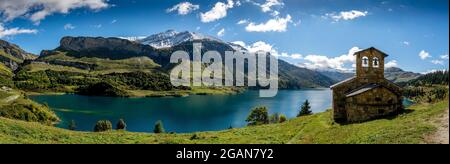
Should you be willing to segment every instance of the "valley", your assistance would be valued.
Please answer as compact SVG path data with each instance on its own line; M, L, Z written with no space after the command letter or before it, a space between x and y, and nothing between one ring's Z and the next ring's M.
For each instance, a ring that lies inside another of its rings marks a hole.
M177 50L185 50L192 57L192 43L199 42L203 43L202 51L215 50L222 54L226 51L248 51L243 47L201 34L190 32L167 31L141 39L133 39L94 37L62 37L59 46L52 50L43 50L39 56L28 53L16 45L4 41L0 41L0 143L189 143L411 143L424 143L422 136L433 132L434 126L425 121L427 116L434 118L443 106L448 106L448 101L443 101L439 94L446 89L445 84L440 84L435 88L427 88L433 97L415 97L416 105L412 107L413 114L404 114L391 121L381 120L355 125L337 125L330 120L331 111L324 111L330 107L331 96L327 88L335 83L353 76L353 73L332 70L328 71L313 70L302 68L280 59L278 60L280 97L263 101L254 97L256 87L173 87L170 81L169 73L176 65L169 63L170 55ZM104 118L116 120L126 116L132 120L139 117L140 123L131 122L130 132L120 130L101 133L80 132L64 130L71 121L90 120L80 124L82 131L91 131L94 122ZM246 128L245 118L251 108L262 105L272 108L270 114L285 114L290 119L286 122ZM416 93L415 85L421 85L423 75L411 72L404 71L399 68L387 68L385 77L403 86L415 86L407 89L411 95ZM304 99L309 99L314 107L314 115L296 119L297 109ZM168 129L173 133L157 134L141 133L152 131L150 124L159 119L165 119ZM85 103L84 109L69 107L74 101L88 102L95 100L103 99L105 104ZM358 135L357 130L364 131L368 134L376 134L385 135L384 139ZM395 132L378 133L370 128L386 127ZM174 111L178 117L173 118L185 121L181 123L169 118ZM65 102L68 107L57 107L58 102ZM418 125L407 124L412 121L420 121ZM102 111L100 107L108 107L109 111ZM342 139L331 138L328 136L341 136ZM268 131L275 135L264 136ZM61 99L49 96L59 95ZM400 141L395 136L403 136ZM208 121L197 122L191 119ZM348 131L348 135L339 132ZM201 111L210 108L215 110ZM110 115L111 111L118 115ZM36 134L40 131L49 132ZM104 105L110 103L116 106ZM127 113L124 109L132 112ZM292 99L296 97L303 99Z

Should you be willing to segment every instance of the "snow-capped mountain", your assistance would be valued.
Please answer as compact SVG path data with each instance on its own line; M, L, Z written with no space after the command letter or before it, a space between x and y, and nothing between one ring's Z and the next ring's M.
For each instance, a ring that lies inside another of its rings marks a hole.
M168 31L152 35L142 39L134 40L137 42L151 46L158 49L165 48L169 48L180 44L184 42L191 41L204 40L222 42L222 41L218 39L211 36L206 35L198 33L186 31L184 32L179 32L172 30L168 30Z

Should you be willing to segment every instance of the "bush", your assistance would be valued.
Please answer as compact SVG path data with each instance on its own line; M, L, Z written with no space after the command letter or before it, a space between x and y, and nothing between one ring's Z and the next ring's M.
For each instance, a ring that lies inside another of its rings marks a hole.
M161 120L160 120L156 122L154 130L154 133L165 133L165 128L164 130L163 124Z
M287 117L285 115L281 114L279 117L279 123L283 123L283 122L287 121Z
M269 121L270 119L270 123L275 124L275 123L279 123L280 121L280 117L279 113L274 113L276 114L271 115Z
M190 140L196 140L200 139L200 138L197 134L193 134L190 138Z
M68 129L71 130L76 130L77 126L75 121L73 120L71 120L68 125Z
M126 124L124 120L123 119L119 119L118 123L116 125L116 130L126 130L127 125Z
M98 132L111 131L112 129L112 123L108 120L100 120L99 122L98 120L94 128L94 132Z
M310 104L308 100L307 100L302 104L299 114L298 113L297 117L309 115L313 112L309 109L311 108Z
M0 117L3 117L13 119L21 120L29 122L37 122L48 125L52 125L54 123L59 121L59 119L49 108L42 105L36 103L30 100L20 98L10 104L2 106L0 106Z
M127 92L123 89L116 83L111 81L103 81L101 82L100 82L92 84L82 87L78 88L78 94L91 96L95 95L96 96L102 96L121 97L125 97L127 96Z
M268 124L269 122L269 120L268 111L266 107L258 107L253 109L249 115L246 120L247 123L248 121L248 125L251 126L257 125Z

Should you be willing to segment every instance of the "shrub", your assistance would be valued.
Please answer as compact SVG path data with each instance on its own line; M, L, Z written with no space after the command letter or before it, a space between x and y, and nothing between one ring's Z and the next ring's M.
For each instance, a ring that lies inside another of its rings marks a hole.
M160 120L156 122L154 130L154 133L165 133L165 128L164 130L163 124L161 120Z
M2 106L0 106L0 117L3 117L13 119L21 120L29 122L37 122L48 125L52 125L54 123L59 121L59 118L48 108L42 105L36 103L30 100L22 99L20 98L10 104Z
M123 119L119 119L118 123L116 125L116 130L126 130L127 125L126 124L124 120Z
M73 120L71 120L68 125L68 129L71 130L76 130L77 126L75 121Z
M257 125L268 124L269 122L268 111L266 107L258 107L253 109L249 115L246 120L247 121L249 126Z
M98 120L94 128L94 132L98 132L111 131L112 129L112 123L108 120L100 120L99 122Z
M197 134L193 134L190 138L190 140L196 140L200 139L200 138Z
M127 95L127 91L126 91L120 87L117 83L110 81L103 81L101 82L95 83L85 86L78 88L78 94L85 95L89 95L89 96L93 95L98 96L103 96L122 97L126 97Z
M298 113L297 117L309 115L313 112L309 109L311 108L310 104L308 100L307 100L302 104L299 114Z
M287 117L285 115L281 114L279 117L279 123L283 123L283 122L287 121Z
M270 123L274 123L273 124L281 122L280 121L280 117L279 113L274 113L276 114L271 115L269 121L270 119Z

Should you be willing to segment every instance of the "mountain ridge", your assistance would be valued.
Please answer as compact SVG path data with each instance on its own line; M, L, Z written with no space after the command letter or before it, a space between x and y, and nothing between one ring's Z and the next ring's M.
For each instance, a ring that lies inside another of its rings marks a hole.
M176 51L181 50L188 52L191 56L193 51L193 43L202 42L202 53L212 50L217 51L224 57L225 51L234 51L237 47L241 50L247 50L242 47L237 46L217 39L201 38L201 40L189 39L186 41L178 43L172 47L167 47L162 49L158 49L151 46L134 41L113 37L108 38L102 37L74 37L66 36L61 39L60 46L53 50L42 51L41 56L37 59L40 61L46 62L44 57L54 54L56 52L63 52L67 55L77 58L81 58L85 57L92 58L92 57L113 59L113 60L130 58L133 57L146 56L158 63L167 73L171 67L169 62L171 54ZM323 87L327 87L336 82L336 81L317 72L305 68L301 68L279 59L280 84L280 89L287 89L312 88ZM73 65L73 63L67 64L64 65Z

